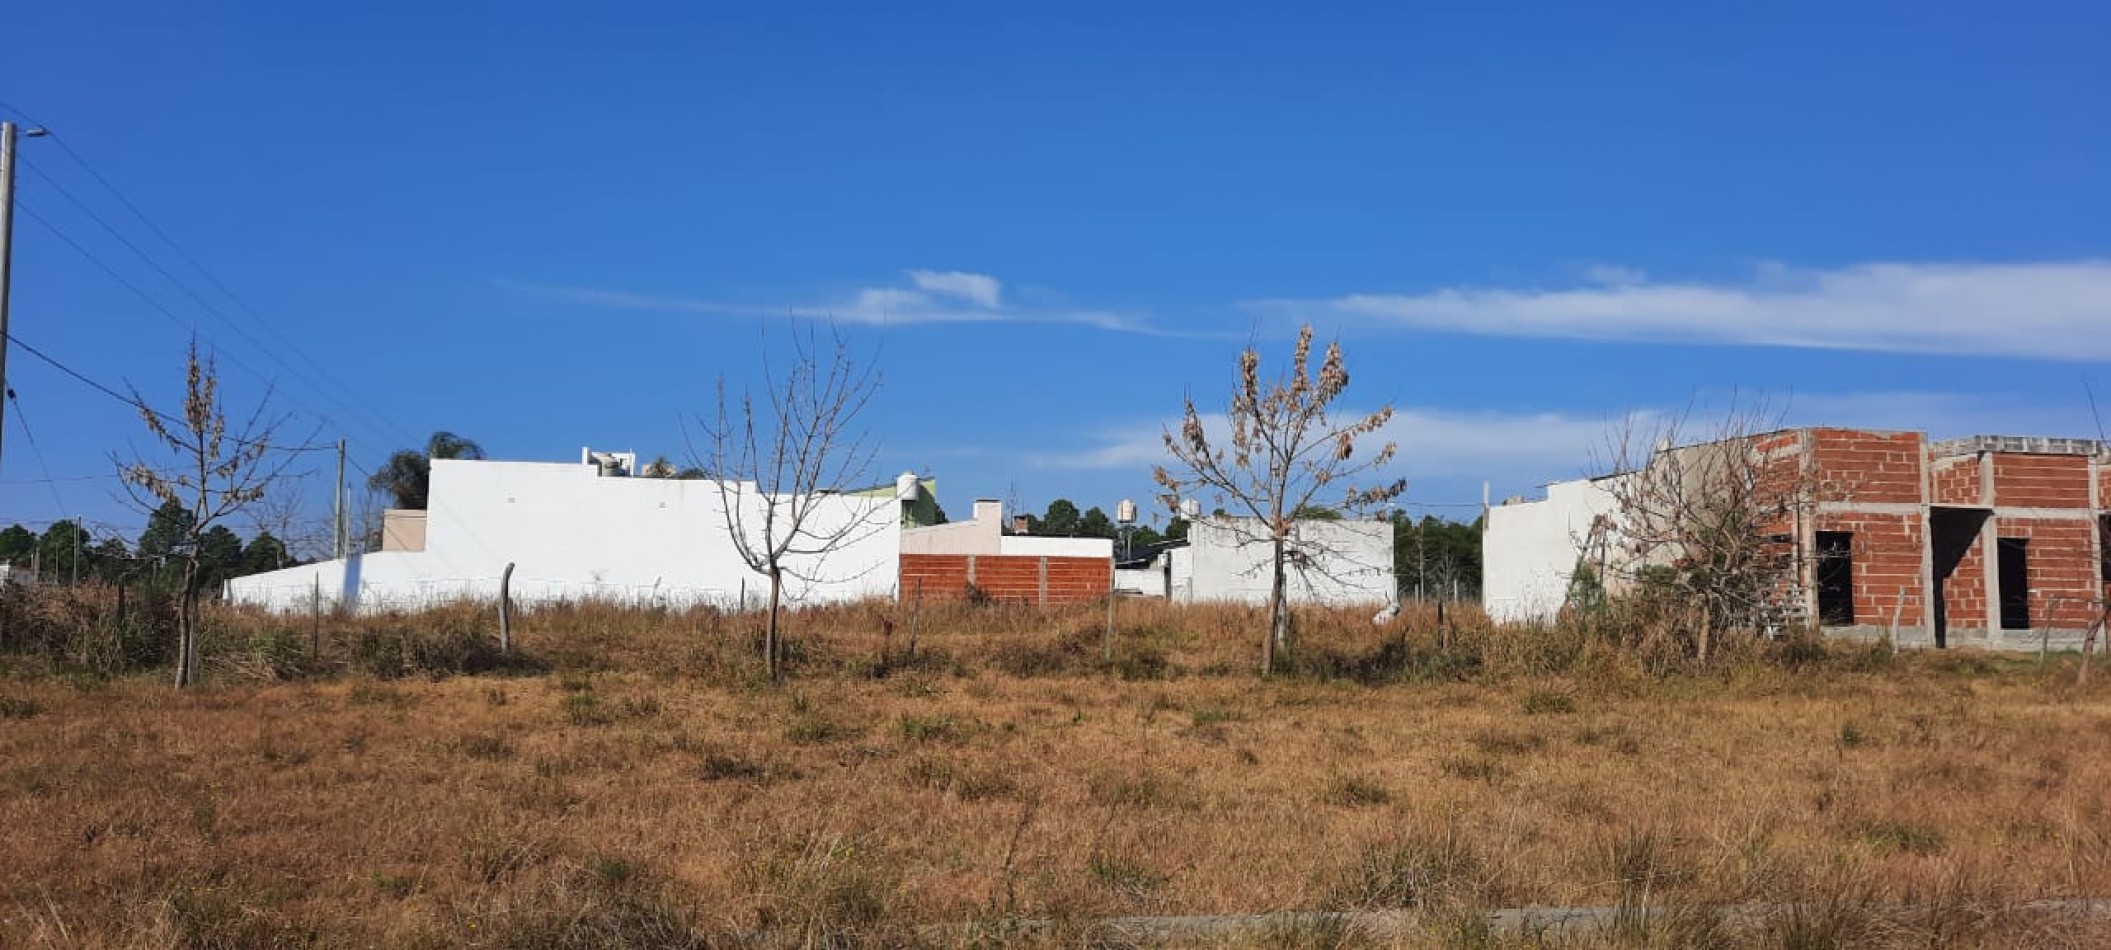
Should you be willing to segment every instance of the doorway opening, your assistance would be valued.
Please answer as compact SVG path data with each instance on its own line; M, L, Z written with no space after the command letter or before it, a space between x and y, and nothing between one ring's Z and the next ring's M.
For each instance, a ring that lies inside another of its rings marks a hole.
M1997 539L1998 583L2000 621L2003 630L2027 630L2032 626L2031 616L2028 553L2028 539L2003 537Z
M1815 579L1819 622L1824 626L1852 626L1855 622L1852 544L1853 532L1819 531L1816 535Z

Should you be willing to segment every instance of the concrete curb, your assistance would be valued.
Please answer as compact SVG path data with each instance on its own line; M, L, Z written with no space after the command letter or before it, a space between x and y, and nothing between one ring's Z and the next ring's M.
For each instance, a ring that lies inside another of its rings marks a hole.
M1340 929L1373 938L1398 937L1415 931L1431 921L1420 911L1394 910L1386 911L1302 911L1233 915L1134 916L1080 921L1033 919L937 925L920 929L921 936L938 942L1047 937L1082 931L1144 944L1165 943L1182 939L1262 936L1287 930ZM1508 935L1588 936L1655 919L1695 912L1711 915L1732 926L1749 927L1796 914L1821 914L1841 906L1881 916L1897 916L1930 909L1926 904L1754 904L1729 905L1552 907L1529 907L1492 910L1480 914L1494 933ZM2037 915L2086 919L2111 918L2111 899L2063 899L2030 901L1998 908Z

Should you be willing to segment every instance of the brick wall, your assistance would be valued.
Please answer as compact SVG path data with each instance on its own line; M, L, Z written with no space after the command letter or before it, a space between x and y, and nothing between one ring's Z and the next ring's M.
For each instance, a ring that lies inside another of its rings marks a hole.
M1857 624L1876 626L1890 625L1895 611L1902 628L1924 625L1926 596L1921 581L1922 555L1926 542L1921 516L1916 514L1830 513L1818 518L1817 530L1853 532L1854 606ZM1902 606L1899 597L1902 588L1906 594Z
M2092 502L2089 481L2089 460L2083 456L2029 455L2004 453L1993 453L1995 504L2004 507L2089 508Z
M1987 561L1984 543L1975 537L1970 548L1944 584L1944 601L1948 628L1952 631L1985 631L1988 626L1988 600L1986 594Z
M948 555L902 554L901 559L901 596L951 600L967 596L971 580L974 588L992 599L1043 604L1097 600L1108 595L1112 588L1112 561L1101 558L980 555Z
M1919 432L1889 434L1845 429L1815 428L1810 431L1813 472L1825 499L1866 503L1920 503L1922 499L1921 469L1925 459L1924 442Z
M2076 518L2024 518L1996 516L1995 533L2001 537L2028 538L2028 583L2033 592L2030 602L2032 628L2081 629L2097 617L2092 601L2100 592L2100 568L2092 554L2095 521Z
M1979 506L1982 502L1981 466L1977 454L1936 459L1930 462L1931 503L1938 505Z

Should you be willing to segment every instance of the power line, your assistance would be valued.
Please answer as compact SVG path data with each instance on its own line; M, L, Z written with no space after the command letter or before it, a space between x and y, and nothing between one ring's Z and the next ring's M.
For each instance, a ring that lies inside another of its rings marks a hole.
M244 341L297 378L304 373L274 352L271 347L250 334L192 288L42 169L24 159L24 166L151 268ZM357 415L357 410L322 388L316 387L316 393L349 414ZM288 342L288 348L308 364L312 373L327 379L327 373ZM362 425L373 422L377 417L361 421ZM329 422L328 414L316 413ZM382 431L389 428L384 419ZM39 221L50 227L49 221Z
M93 379L63 363L9 333L6 340L24 351L82 383L112 398L134 410L150 412L166 423L179 426L188 425L185 421L175 416L153 409L135 397L125 395L108 386ZM334 446L301 445L297 446L270 446L271 451L294 453L334 450ZM236 440L238 445L252 444L241 440ZM11 388L8 395L14 396Z
M6 341L78 381L135 409L139 408L139 404L133 399L77 371L9 333L6 337ZM169 422L178 422L175 417L158 412L155 414Z
M28 424L18 396L10 387L4 394L14 409L18 426L30 446L59 513L70 516L70 512L59 491L56 481L51 479L49 467Z
M56 483L75 483L122 479L124 474L117 472L88 475L54 476L40 479L22 479L0 480L0 486L23 486ZM156 473L164 475L175 474L174 469Z
M364 411L368 423L380 423L374 433L398 440L408 435L363 398L357 389L339 380L179 243L59 134L8 102L0 101L0 108L21 116L27 122L45 128L45 136L172 251L255 323L275 338L319 379L340 391L347 399L341 400L318 385L316 393L354 415ZM26 166L214 316L291 372L301 374L263 344L248 335L229 318L122 234L44 171L26 162Z

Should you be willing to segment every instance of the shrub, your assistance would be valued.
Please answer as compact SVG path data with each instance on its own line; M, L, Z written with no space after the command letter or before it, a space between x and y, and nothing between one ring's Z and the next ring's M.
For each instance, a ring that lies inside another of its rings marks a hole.
M30 699L0 695L0 719L29 719L42 711L40 704Z
M463 611L434 611L413 618L395 617L358 627L348 645L351 666L357 670L381 679L424 675L435 678L495 671L511 665L510 658L500 652L495 638L482 628L476 617Z
M1576 711L1576 704L1573 696L1565 692L1551 689L1536 689L1526 694L1522 703L1522 711L1528 715L1557 714L1568 714Z
M1401 909L1424 908L1444 899L1470 896L1483 865L1481 859L1451 828L1436 836L1393 836L1367 841L1360 845L1350 863L1338 872L1326 890L1331 904L1360 909Z
M1328 786L1323 797L1329 803L1346 807L1362 807L1382 805L1391 801L1391 793L1385 786L1375 779L1363 776L1344 776L1334 779Z

